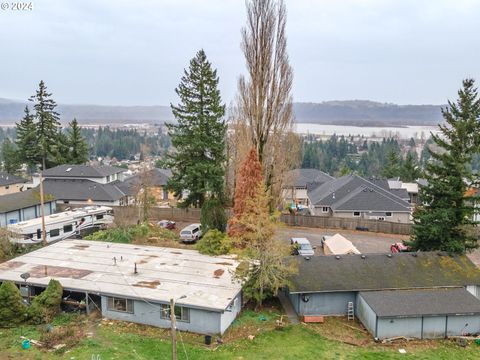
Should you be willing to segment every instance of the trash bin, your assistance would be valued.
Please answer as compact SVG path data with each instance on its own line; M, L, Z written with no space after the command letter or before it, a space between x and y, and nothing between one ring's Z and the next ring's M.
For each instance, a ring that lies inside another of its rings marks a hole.
M205 335L205 344L207 345L211 345L212 337L211 335Z
M22 348L25 349L29 349L31 345L30 342L30 340L26 339L27 340L23 340L22 343Z

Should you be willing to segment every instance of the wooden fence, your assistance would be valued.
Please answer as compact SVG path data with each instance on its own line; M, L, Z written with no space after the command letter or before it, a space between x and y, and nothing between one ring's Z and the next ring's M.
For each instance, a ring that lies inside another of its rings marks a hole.
M361 229L366 231L404 235L410 235L412 230L412 224L399 223L375 220L352 218L344 218L300 215L281 214L281 221L291 226L315 227L322 228L327 228L353 230Z

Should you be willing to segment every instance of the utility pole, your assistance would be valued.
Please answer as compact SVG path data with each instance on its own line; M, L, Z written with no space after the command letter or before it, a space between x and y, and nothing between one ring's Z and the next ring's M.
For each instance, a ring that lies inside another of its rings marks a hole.
M176 336L176 329L175 308L175 301L173 297L170 301L170 312L171 326L172 346L172 360L177 360Z
M45 222L44 205L44 201L43 182L43 168L40 174L40 203L41 207L40 212L41 210L42 230L42 242L45 247L47 245L46 234Z

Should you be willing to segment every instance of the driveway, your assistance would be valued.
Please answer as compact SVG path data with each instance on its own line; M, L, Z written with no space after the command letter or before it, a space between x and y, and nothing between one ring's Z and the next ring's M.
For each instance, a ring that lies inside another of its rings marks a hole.
M396 242L400 242L409 238L408 236L402 235L396 235L368 232L353 231L347 230L299 227L283 226L279 226L276 231L276 237L287 243L290 243L290 238L295 237L304 237L308 238L313 246L316 246L316 255L323 255L323 252L321 248L321 238L325 235L335 235L337 232L352 242L360 252L367 254L368 253L381 253L390 252L390 245Z

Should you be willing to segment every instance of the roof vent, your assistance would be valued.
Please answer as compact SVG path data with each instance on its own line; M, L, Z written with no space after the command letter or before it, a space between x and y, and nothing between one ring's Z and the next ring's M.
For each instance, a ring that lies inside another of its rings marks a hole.
M412 253L413 258L414 257L417 257L417 254L416 253Z
M366 256L362 254L361 257L362 259L366 259Z
M338 254L337 256L336 254L335 259L340 260L341 258Z
M66 172L69 172L73 169L70 167L66 169Z
M392 254L387 254L388 259L389 258L392 258Z
M305 260L309 261L307 260L310 260L310 257L308 256L304 257L305 259Z

